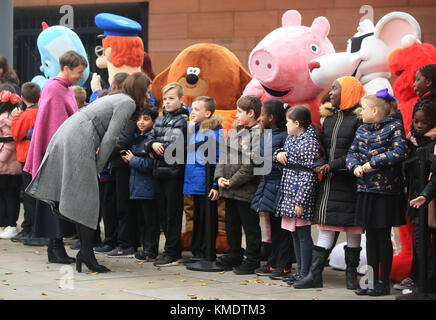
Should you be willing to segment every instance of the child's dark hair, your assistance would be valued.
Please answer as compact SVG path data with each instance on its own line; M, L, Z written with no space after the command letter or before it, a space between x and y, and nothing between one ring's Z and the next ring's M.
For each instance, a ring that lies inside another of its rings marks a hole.
M311 113L310 109L307 106L303 105L297 105L292 107L291 107L287 110L286 115L286 117L294 121L298 121L301 126L305 129L306 129L312 124Z
M412 122L410 131L412 135L412 136L416 136L416 132L414 128L413 121L415 115L418 111L422 111L425 115L427 119L431 121L431 128L432 128L436 127L436 103L430 100L420 100L414 107L412 117Z
M436 88L436 64L430 64L420 67L419 70L418 70L423 77L432 81L431 87L432 89Z
M1 82L4 83L12 83L18 85L20 85L20 81L16 73L12 71L4 72L1 78Z
M251 110L255 111L254 112L255 119L257 120L260 115L261 111L262 103L261 99L256 95L248 95L240 97L237 101L237 107L238 107L243 110L247 113Z
M12 112L12 111L15 107L19 106L19 103L13 104L12 103L9 99L8 101L4 102L0 102L0 114L4 113L5 112ZM11 84L4 84L0 86L0 93L4 90L9 91L13 94L17 93L16 92L14 88Z
M277 128L286 128L286 113L285 106L283 102L277 99L272 99L267 101L263 104L264 111L265 109L266 114L273 115L276 123Z
M28 102L30 103L37 104L39 100L40 96L41 89L40 89L39 85L33 82L27 82L22 85L21 92L22 97Z
M150 104L147 104L143 110L142 114L140 115L146 115L150 116L153 121L154 122L156 118L157 118L159 113L158 108Z

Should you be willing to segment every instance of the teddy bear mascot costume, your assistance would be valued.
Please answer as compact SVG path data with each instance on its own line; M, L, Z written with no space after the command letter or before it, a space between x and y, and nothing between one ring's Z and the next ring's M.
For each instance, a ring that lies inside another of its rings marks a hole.
M88 64L84 72L84 77L76 84L82 87L89 77L89 63L87 59L87 54L83 45L78 35L73 31L65 26L57 25L49 27L46 22L42 22L43 31L38 35L37 44L41 59L41 64L40 71L45 75L37 75L30 81L37 83L40 87L42 89L47 81L49 79L57 76L60 72L59 57L64 53L70 50L76 51L87 60Z
M422 43L415 37L411 35L406 37L402 40L402 47L392 52L389 58L389 69L396 78L393 84L393 88L395 95L399 101L399 108L402 113L406 136L410 137L413 110L418 98L414 90L415 76L419 68L425 65L436 63L436 47L429 43ZM413 225L411 222L412 217L406 216L407 224L398 228L401 247L401 251L394 257L390 277L391 280L399 282L411 276L411 268L413 256Z
M198 43L184 49L164 71L157 75L152 84L152 93L156 100L162 101L161 89L170 82L177 82L184 88L184 103L189 106L197 96L211 96L216 102L215 116L222 116L222 127L227 130L232 128L236 113L236 101L241 96L244 89L253 77L245 70L236 56L228 49L219 45L210 43ZM181 236L182 250L189 250L192 238L193 222L193 197L186 195L184 208L186 221L185 230ZM225 229L225 202L218 200L218 235L216 241L216 252L223 253L229 250Z
M324 17L317 17L309 28L301 25L302 18L300 13L295 10L289 10L282 15L282 25L264 37L252 51L249 57L249 68L253 78L244 91L243 95L255 94L259 96L263 102L272 99L278 99L292 106L300 104L309 106L311 110L313 123L320 124L319 107L321 102L318 96L323 88L318 86L311 80L307 66L312 59L335 52L333 45L327 37L330 30L329 21ZM269 254L271 238L270 233L269 213L265 212L265 240L262 244L262 259L266 258Z
M326 88L331 88L333 82L337 79L344 76L353 76L359 79L366 91L366 94L374 94L379 90L387 88L392 95L394 92L389 81L391 74L389 71L388 61L389 55L392 51L402 46L402 38L410 36L419 39L421 35L420 27L417 21L409 14L402 12L391 12L381 18L376 25L369 19L365 19L359 22L356 33L349 39L346 52L340 52L326 55L312 60L308 66L311 78L319 87ZM345 242L337 245L333 248L330 257L330 266L337 269L342 270L346 269L344 250ZM361 271L366 264L366 239L363 233L361 240L361 246L360 259L358 270ZM394 252L395 250L395 242L393 237Z

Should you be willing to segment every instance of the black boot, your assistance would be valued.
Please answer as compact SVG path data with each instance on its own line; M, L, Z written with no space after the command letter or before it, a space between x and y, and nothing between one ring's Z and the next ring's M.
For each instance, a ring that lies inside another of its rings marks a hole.
M344 247L345 254L346 270L346 285L347 289L354 290L355 290L359 287L357 279L357 268L359 264L360 260L360 255L361 247L357 248L352 248L345 246Z
M309 273L301 280L294 283L293 287L297 289L314 288L323 288L322 273L325 263L328 257L328 253L326 249L317 246L313 246L312 255L312 262Z
M95 246L95 231L92 229L80 224L76 224L76 229L77 229L81 245L80 251L77 253L76 269L78 272L82 272L82 261L87 266L90 271L102 273L106 272L110 272L110 269L106 268L105 266L99 265L97 261L93 249L94 244Z
M75 260L75 259L68 256L65 250L64 244L62 240L62 238L51 238L50 237L47 251L48 255L48 261L52 263L66 264L70 264L76 261Z

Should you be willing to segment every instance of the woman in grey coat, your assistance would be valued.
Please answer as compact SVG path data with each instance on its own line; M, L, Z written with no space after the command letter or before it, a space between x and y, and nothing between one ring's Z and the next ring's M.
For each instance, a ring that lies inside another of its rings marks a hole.
M110 155L122 130L126 125L144 106L144 102L148 100L148 91L152 81L143 73L134 73L127 78L121 91L99 99L90 104L66 120L58 129L49 144L39 170L26 190L26 193L51 205L54 213L58 214L63 218L76 223L78 233L81 243L81 248L77 255L76 262L77 271L81 272L81 263L83 262L94 272L107 272L111 270L98 264L93 251L94 234L97 227L99 214L99 198L98 173L102 170Z

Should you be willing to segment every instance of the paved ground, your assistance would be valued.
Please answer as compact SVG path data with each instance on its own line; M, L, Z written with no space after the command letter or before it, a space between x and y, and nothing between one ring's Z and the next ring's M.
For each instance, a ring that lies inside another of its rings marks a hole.
M203 299L238 300L364 300L394 300L399 291L393 290L390 296L374 298L370 297L360 297L345 288L344 272L327 267L324 273L324 289L309 289L297 290L280 281L271 280L267 277L259 277L255 275L237 275L230 271L217 273L189 271L181 264L177 266L157 268L151 263L140 263L132 259L119 259L107 258L105 254L97 254L100 263L110 268L112 272L105 274L91 274L84 265L84 273L76 273L74 264L67 266L47 263L47 247L31 247L5 240L0 240L0 299L11 300L105 300L109 299L124 300L155 300L199 300ZM74 257L77 251L71 250L67 244L67 252ZM189 259L191 252L183 252L183 258ZM313 227L313 238L316 239L316 228ZM72 241L67 239L66 243L71 245ZM342 234L338 241L343 241Z

